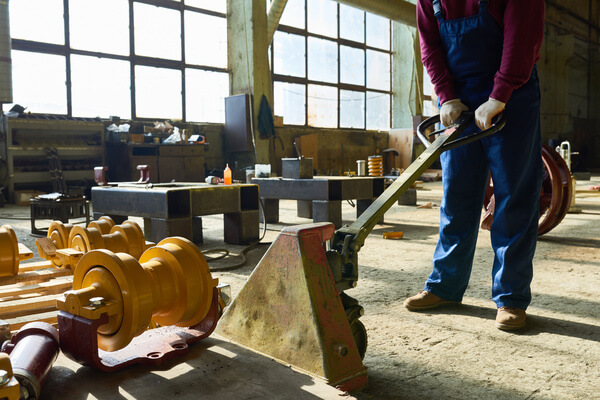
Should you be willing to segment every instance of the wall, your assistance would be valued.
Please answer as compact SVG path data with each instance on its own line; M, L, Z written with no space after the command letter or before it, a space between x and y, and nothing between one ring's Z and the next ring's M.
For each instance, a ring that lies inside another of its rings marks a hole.
M580 156L574 156L573 170L588 170L600 168L600 141L597 133L600 121L599 115L600 97L600 80L597 76L600 72L598 52L600 41L599 15L600 9L598 2L591 0L553 0L546 2L546 24L544 40L541 51L541 56L538 66L542 96L541 119L542 132L545 144L551 141L555 143L568 139L571 143L573 151L579 152Z

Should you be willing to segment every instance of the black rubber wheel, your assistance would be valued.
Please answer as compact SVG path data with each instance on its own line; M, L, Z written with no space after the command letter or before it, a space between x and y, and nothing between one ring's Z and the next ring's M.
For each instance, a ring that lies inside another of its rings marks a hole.
M367 347L367 332L365 327L360 320L356 319L351 325L351 330L361 359L364 359Z

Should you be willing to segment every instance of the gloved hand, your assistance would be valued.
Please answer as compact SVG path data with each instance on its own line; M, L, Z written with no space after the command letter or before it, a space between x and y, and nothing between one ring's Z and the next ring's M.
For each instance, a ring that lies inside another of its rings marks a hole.
M477 126L482 130L488 129L491 125L491 121L493 117L494 117L504 110L506 104L493 98L489 98L485 103L478 107L475 113L475 121Z
M440 111L440 119L443 125L446 127L450 126L460 115L463 111L467 111L468 107L463 104L460 99L456 99L448 100L442 104Z

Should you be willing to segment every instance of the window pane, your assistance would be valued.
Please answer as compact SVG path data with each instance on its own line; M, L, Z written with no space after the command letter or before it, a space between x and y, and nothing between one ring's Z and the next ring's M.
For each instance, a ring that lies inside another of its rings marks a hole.
M52 55L19 51L12 51L13 97L14 103L27 107L27 111L34 113L44 113L67 114L66 81L66 61L64 56Z
M305 125L306 89L304 85L279 82L274 82L274 91L275 115L283 116L283 122L287 125Z
M372 130L388 130L390 126L390 95L376 92L367 92L367 129Z
M316 127L335 128L337 127L337 115L338 103L337 99L338 89L335 87L316 85L308 85L308 125Z
M341 82L358 85L365 85L365 54L364 50L345 46L340 46L340 78Z
M136 116L144 118L157 118L182 119L181 72L177 70L140 66L135 66L136 104Z
M334 83L338 82L337 69L338 64L337 57L337 46L336 42L312 37L308 37L308 79L313 80Z
M335 38L337 35L337 2L330 0L308 0L308 31L311 32Z
M427 96L431 96L433 93L433 88L430 77L429 76L425 69L423 72L423 94Z
M71 57L71 71L73 115L80 117L96 117L107 118L114 115L127 119L131 118L130 71L130 64L126 61L75 55Z
M390 54L369 50L367 50L367 87L372 88L389 91L390 89Z
M364 26L365 12L356 8L342 4L340 4L340 37L342 38L364 43L365 39L365 31Z
M206 15L201 13L185 11L185 39L186 63L209 66L227 68L227 22L225 18Z
M423 115L426 116L432 116L438 113L438 109L434 110L433 106L433 102L430 100L426 100L424 101L423 102Z
M9 4L11 37L21 39L58 44L64 44L64 33L63 0L11 0Z
M140 3L134 3L135 51L137 55L167 59L181 60L181 23L179 11Z
M225 119L224 108L224 98L229 95L229 78L227 73L214 72L208 71L190 69L186 69L186 118L188 121L224 123Z
M190 6L204 9L224 13L226 13L227 9L227 0L185 0L185 4Z
M274 73L278 74L302 77L305 77L305 38L302 36L285 33L277 31L274 36Z
M129 55L129 8L127 0L104 0L100 2L93 2L77 0L70 0L69 5L70 43L72 48L122 55Z
M364 129L365 125L365 92L359 92L340 90L340 127L347 128L355 128Z
M390 48L390 21L387 19L367 12L367 45L387 50L391 49Z
M304 29L305 27L305 9L304 0L288 0L285 7L284 11L280 20L280 24L299 28Z

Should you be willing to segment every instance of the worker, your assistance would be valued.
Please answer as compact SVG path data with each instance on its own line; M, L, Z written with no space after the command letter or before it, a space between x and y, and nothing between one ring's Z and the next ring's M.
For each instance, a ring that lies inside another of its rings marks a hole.
M490 172L494 186L495 214L491 230L491 242L495 255L492 268L492 298L497 307L496 327L503 330L515 330L525 327L526 310L531 300L532 262L536 245L539 214L539 199L542 177L539 82L535 65L539 58L544 26L544 0L417 0L417 20L421 43L422 59L439 99L441 122L447 127L465 110L475 111L475 123L462 134L467 135L490 127L493 118L501 112L505 113L506 125L500 132L476 142L443 153L441 157L443 185L443 197L440 208L439 239L433 256L433 270L420 293L405 300L404 306L411 311L427 310L445 305L460 304L467 286L472 267L485 189Z

